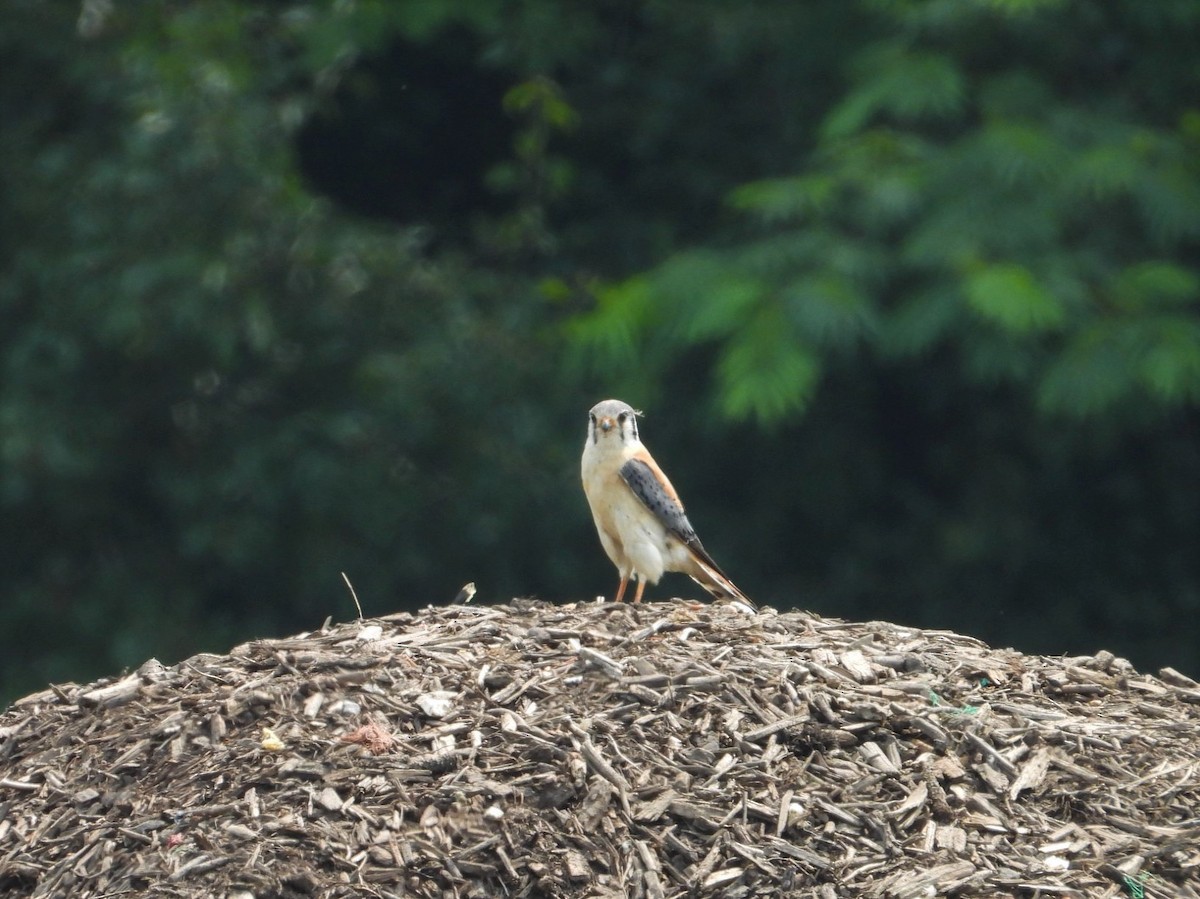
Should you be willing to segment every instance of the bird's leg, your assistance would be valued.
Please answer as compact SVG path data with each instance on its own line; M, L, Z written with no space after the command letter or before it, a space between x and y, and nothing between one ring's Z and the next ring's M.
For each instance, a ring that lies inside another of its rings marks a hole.
M620 581L619 587L614 602L617 603L621 603L628 584L628 576L623 576Z
M634 605L641 602L646 585L646 580L639 578L633 601Z

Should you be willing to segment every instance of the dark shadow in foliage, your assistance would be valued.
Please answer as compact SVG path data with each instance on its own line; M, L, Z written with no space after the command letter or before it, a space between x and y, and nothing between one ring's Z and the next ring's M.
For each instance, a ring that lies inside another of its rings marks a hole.
M511 155L513 125L502 109L502 97L515 80L508 73L480 65L480 43L472 32L453 26L424 44L398 39L377 55L365 58L351 69L297 136L300 168L313 187L358 214L401 222L423 221L454 233L474 214L501 212L502 202L485 187L484 178L494 165Z

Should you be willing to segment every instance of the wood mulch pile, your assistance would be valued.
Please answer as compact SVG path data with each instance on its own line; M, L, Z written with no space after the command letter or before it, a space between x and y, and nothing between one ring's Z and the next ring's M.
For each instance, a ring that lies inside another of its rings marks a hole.
M200 655L168 668L152 661L122 679L55 687L19 701L0 716L0 895L7 897L466 897L934 897L1200 897L1200 686L1171 669L1150 677L1112 655L1047 659L994 648L953 633L675 601L634 606L614 604L451 606L336 626L292 638L250 642L225 655Z

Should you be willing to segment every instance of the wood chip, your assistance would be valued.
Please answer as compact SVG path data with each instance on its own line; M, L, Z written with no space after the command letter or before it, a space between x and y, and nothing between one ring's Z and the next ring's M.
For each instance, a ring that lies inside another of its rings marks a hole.
M1010 785L1008 793L1010 799L1016 799L1024 790L1035 790L1041 787L1050 768L1052 751L1049 747L1039 747L1025 762Z
M894 899L1136 895L1200 899L1200 684L1172 669L1145 676L1111 653L1065 659L1027 656L948 632L842 621L764 609L752 617L729 607L680 601L633 605L516 602L503 606L452 605L243 644L226 655L201 655L171 667L149 662L130 675L89 685L62 685L19 700L0 716L0 892L21 896L322 897L591 896L595 899L764 899L781 895Z

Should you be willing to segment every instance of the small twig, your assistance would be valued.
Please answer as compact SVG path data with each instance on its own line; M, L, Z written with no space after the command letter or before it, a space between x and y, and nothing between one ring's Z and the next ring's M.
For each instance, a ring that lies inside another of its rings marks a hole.
M359 619L362 620L364 619L363 611L355 591L348 577L345 572L341 572L341 575L347 586L353 599L358 612Z
M42 784L27 781L23 781L7 778L0 778L0 787L23 791L36 791L40 789Z
M622 674L622 667L620 663L608 656L598 651L582 645L578 651L579 659L587 666L599 668L604 671L610 676L616 678Z
M573 736L581 754L589 768L609 782L617 788L623 810L628 817L632 817L628 797L630 786L624 776L607 761L585 731L568 718L565 723Z
M232 856L213 857L205 855L201 855L186 863L170 874L167 878L169 882L177 882L191 875L203 874L229 863L234 860Z
M965 738L991 760L994 765L1010 777L1016 776L1017 768L995 748L985 740L971 732L964 732Z
M135 674L131 674L112 684L91 690L80 695L78 701L81 706L92 707L112 708L126 704L138 696L141 690L141 682L139 676Z

